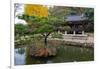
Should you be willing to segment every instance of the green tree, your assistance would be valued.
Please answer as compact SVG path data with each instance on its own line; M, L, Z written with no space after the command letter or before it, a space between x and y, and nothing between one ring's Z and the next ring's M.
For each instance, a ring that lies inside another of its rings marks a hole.
M24 15L17 17L26 21L30 27L31 28L32 28L33 33L36 34L41 34L43 36L44 40L45 46L47 46L47 39L50 34L58 29L58 27L60 27L64 20L58 18L53 16L41 17L33 16Z
M19 24L15 24L15 36L19 35L17 36L23 36L28 33L28 26L27 25Z
M94 21L94 9L92 8L87 8L85 11L85 16L90 20Z

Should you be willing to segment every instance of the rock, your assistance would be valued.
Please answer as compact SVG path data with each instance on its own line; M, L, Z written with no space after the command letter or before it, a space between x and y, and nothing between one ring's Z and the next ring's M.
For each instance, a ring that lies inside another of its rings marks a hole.
M55 56L57 52L56 49L57 48L44 48L38 49L34 51L31 51L34 49L30 48L30 54L31 56L40 57L46 57L51 56Z

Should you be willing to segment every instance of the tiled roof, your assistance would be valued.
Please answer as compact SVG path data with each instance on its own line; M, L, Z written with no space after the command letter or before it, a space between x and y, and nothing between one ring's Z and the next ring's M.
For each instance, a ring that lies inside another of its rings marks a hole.
M70 15L66 17L66 21L82 21L87 20L87 18L81 15Z

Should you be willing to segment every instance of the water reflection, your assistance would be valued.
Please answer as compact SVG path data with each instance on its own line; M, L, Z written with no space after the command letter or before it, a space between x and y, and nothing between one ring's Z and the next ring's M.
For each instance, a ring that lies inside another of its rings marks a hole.
M80 47L68 46L61 46L57 47L58 51L56 56L55 57L41 58L31 57L29 54L29 48L27 47L15 48L15 56L14 54L15 58L14 61L15 59L15 65L19 65L34 64L41 64L48 63L46 64L50 63L54 63L65 62L70 62L85 61L89 61L94 60L94 53L93 49L89 48L86 48L82 47L84 48Z
M15 53L14 57L16 58L14 58L15 62L15 65L22 65L26 64L26 57L25 48L16 48L15 51L14 55Z

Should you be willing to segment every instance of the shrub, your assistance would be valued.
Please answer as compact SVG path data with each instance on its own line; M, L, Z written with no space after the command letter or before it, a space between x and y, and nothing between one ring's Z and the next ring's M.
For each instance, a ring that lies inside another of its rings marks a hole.
M53 33L51 37L52 38L56 38L63 39L63 38L62 34L58 33Z

